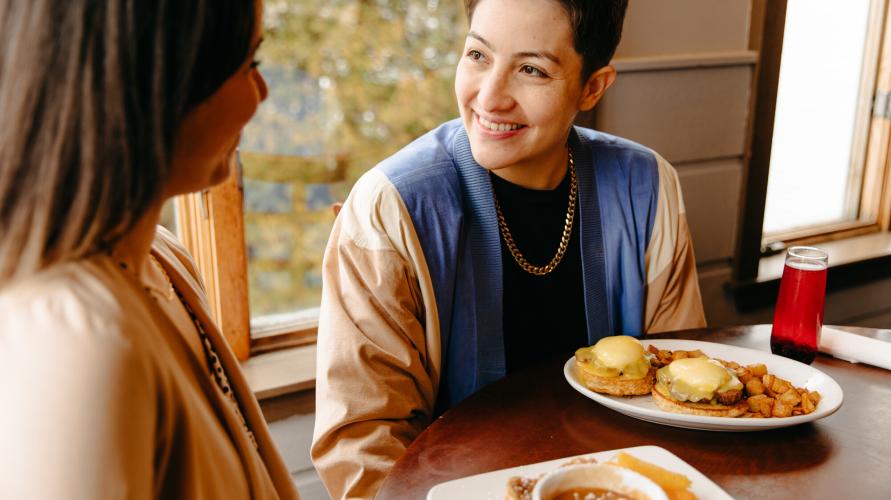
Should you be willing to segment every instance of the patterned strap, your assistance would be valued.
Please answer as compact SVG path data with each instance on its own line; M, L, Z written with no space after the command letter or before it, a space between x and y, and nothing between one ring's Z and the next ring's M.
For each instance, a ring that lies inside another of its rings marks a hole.
M232 404L242 424L243 428L250 440L254 448L258 450L258 444L243 415L239 404L232 390L225 372L208 336L199 319L181 293L174 287L177 295L187 311L195 326L203 343L205 354L210 371L219 388Z

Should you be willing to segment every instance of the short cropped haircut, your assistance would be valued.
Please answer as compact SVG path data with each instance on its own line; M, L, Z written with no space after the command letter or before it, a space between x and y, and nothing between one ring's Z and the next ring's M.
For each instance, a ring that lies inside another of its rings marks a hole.
M568 14L573 33L575 51L583 58L582 81L586 81L593 72L609 64L620 40L628 0L550 0L560 4ZM482 0L465 0L465 7L468 19L471 20L475 9Z

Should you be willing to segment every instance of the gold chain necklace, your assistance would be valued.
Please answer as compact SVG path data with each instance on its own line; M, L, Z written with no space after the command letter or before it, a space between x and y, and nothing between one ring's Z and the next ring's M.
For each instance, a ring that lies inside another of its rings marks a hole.
M536 266L528 262L518 248L509 229L497 198L493 193L500 232L514 260L524 271L537 276L544 276L552 272L563 259L571 236L576 206L577 190L577 183L572 152L570 148L568 152L568 167L570 178L570 191L566 216L562 236L556 253L549 263L543 266Z

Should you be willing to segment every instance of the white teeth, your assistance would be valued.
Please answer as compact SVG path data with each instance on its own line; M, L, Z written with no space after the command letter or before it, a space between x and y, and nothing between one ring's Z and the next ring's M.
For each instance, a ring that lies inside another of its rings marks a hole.
M485 118L479 117L479 123L489 130L499 132L505 132L515 130L521 127L521 124L496 123L486 120Z

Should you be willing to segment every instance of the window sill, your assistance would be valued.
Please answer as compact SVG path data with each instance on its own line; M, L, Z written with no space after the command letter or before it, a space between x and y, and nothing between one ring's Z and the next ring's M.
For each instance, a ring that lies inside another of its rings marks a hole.
M315 385L316 344L296 347L258 354L240 364L248 383L258 400L262 400L313 389Z
M816 245L828 252L830 265L827 277L827 292L838 290L886 278L891 277L891 232L881 232L821 243ZM758 278L752 281L727 283L726 288L733 296L737 307L741 312L771 306L775 303L784 265L785 253L780 253L772 256L760 258Z

